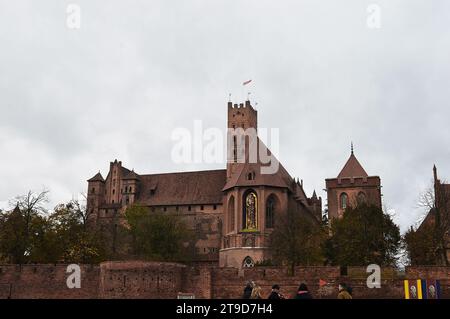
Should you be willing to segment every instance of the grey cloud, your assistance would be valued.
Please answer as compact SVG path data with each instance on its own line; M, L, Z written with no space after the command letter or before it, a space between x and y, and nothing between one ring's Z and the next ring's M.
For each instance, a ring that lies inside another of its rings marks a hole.
M356 154L368 172L382 177L384 202L396 212L396 219L405 231L422 214L415 206L420 192L430 184L432 166L435 162L443 179L450 179L448 111L450 70L448 60L450 45L449 27L450 3L443 1L375 1L382 9L382 28L374 31L366 27L366 7L374 1L223 1L101 1L97 0L61 1L1 0L0 5L0 132L1 166L0 203L30 188L51 187L53 203L66 200L86 187L85 180L100 169L105 172L111 159L118 158L127 166L141 172L173 171L219 167L224 165L197 165L181 166L170 162L171 131L177 127L191 127L194 119L203 119L205 127L226 127L226 102L230 91L235 102L242 102L250 89L252 101L258 102L259 126L279 127L281 135L281 160L292 175L302 177L309 194L315 188L324 199L324 178L336 176L348 157L350 140L355 142ZM65 25L67 3L78 3L82 10L82 29L69 31ZM254 80L250 88L241 87L241 83L250 78Z

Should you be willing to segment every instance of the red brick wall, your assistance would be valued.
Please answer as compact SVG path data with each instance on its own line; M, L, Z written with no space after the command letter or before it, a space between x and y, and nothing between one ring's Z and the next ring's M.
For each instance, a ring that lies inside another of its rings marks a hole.
M15 299L32 298L68 298L72 299L85 298L96 298L98 294L99 270L99 266L81 265L81 289L68 289L66 281L70 273L66 273L67 265L59 264L57 265L0 265L0 298L4 299L11 298Z
M211 298L227 298L238 299L242 297L244 287L247 281L252 280L262 287L262 296L267 298L273 284L281 285L281 292L288 298L293 297L300 283L306 283L314 298L336 298L339 283L344 282L353 287L353 298L379 298L390 299L395 298L400 299L404 298L404 279L441 279L442 298L450 298L450 267L408 267L405 273L398 273L394 268L383 268L381 278L381 288L368 289L366 282L368 274L364 267L348 267L346 275L341 275L340 267L296 267L293 277L289 275L286 268L270 267L258 267L250 269L246 269L241 272L234 268L209 268L202 271L211 273ZM196 286L185 285L186 292L195 292ZM328 283L320 288L319 284L320 279ZM201 294L196 294L196 298L203 298Z
M116 298L144 298L151 299L168 298L166 299L176 298L178 293L182 291L182 282L183 271L186 266L180 264L172 263L144 262L140 261L127 261L123 262L103 262L100 266L99 297L111 299Z
M262 287L263 297L267 297L273 284L279 284L284 295L289 298L295 295L298 285L303 282L307 284L314 298L336 298L338 282L344 282L353 287L353 297L358 298L403 298L403 280L432 279L440 279L443 298L450 298L450 267L407 267L405 273L399 273L391 268L382 268L382 288L369 289L366 285L367 273L364 267L348 267L346 275L342 275L339 267L296 267L294 273L291 277L286 268L276 267L258 267L241 271L235 268L222 268L211 266L194 265L189 267L182 264L133 261L126 262L106 262L96 266L81 265L81 289L67 289L66 281L69 274L65 273L68 265L0 265L0 298L121 298L176 298L179 292L192 293L198 298L241 298L245 284L248 280L252 280ZM319 288L319 279L324 280L327 284Z

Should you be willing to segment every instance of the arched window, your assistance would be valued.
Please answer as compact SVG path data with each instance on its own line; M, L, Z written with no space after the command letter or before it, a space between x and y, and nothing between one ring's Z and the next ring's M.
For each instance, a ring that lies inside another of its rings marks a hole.
M362 204L366 203L366 195L365 193L361 191L361 192L358 193L358 198L357 196L358 204Z
M242 222L243 226L243 229L250 230L256 230L257 228L257 214L258 204L257 197L256 193L252 190L248 190L244 195L243 200L243 218Z
M228 203L228 232L230 232L234 231L235 225L235 203L234 196L231 196Z
M244 258L243 263L243 268L250 268L254 267L255 264L254 263L253 259L249 256L248 256Z
M275 205L275 199L272 197L274 196L270 196L267 201L266 204L265 228L272 228L274 227L274 223Z
M346 193L342 193L340 196L340 203L341 209L346 209L348 204L348 195Z

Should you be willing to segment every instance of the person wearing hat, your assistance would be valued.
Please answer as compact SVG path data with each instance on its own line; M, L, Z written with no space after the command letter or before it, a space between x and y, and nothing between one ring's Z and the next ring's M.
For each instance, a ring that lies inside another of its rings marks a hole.
M283 295L279 292L280 288L280 286L276 284L272 286L272 290L270 295L269 295L268 299L284 299Z
M312 296L309 291L306 285L307 284L301 283L297 291L297 293L295 297L295 299L312 299Z

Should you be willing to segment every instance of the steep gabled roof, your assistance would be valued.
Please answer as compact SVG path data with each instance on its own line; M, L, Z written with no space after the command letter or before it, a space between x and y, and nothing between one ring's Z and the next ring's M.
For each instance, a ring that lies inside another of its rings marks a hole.
M132 171L125 175L122 179L125 180L139 180L140 176L133 171L135 170L132 170Z
M338 176L338 178L342 178L361 177L368 177L368 175L362 166L352 152L349 159L348 160L341 171Z
M95 176L88 180L88 182L100 181L103 182L105 181L103 177L99 171Z
M261 186L259 185L288 188L291 189L293 184L293 179L279 161L273 156L275 163L271 163L273 168L273 164L278 165L278 170L272 174L262 174L262 167L269 167L269 164L264 164L258 159L256 163L249 163L248 156L247 154L247 160L243 163L236 163L236 170L222 189L225 190L238 186ZM265 144L258 138L258 154L268 154L268 156L272 154ZM250 180L246 176L250 173L254 173L255 177ZM260 146L263 150L259 150Z

